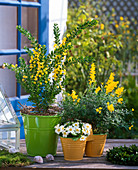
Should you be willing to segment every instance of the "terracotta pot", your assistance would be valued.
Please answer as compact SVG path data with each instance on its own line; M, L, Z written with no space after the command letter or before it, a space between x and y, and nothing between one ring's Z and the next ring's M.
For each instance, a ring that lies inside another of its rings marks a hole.
M104 135L92 135L88 138L91 140L87 141L85 151L86 156L93 157L101 157L103 153L104 148L107 136L106 134Z
M72 138L66 138L60 137L61 143L62 143L62 147L64 155L64 159L67 160L71 161L82 160L83 158L84 152L85 150L86 140L84 141L80 141L80 139L79 139L76 141L72 140Z

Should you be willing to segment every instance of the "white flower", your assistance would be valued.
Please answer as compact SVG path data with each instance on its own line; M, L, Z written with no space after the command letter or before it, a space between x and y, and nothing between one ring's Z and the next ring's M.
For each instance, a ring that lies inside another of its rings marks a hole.
M91 130L89 129L91 129L91 125L89 123L85 123L84 125L83 123L84 128Z
M85 134L89 136L90 134L90 130L88 129L85 130L86 133Z
M82 131L85 135L86 133L86 129L84 128L82 128Z
M74 127L70 126L65 129L68 131L68 132L73 134L74 132Z
M78 127L76 127L75 130L76 133L80 133L80 130L82 130Z
M59 124L58 124L53 128L58 128L59 126Z
M64 131L63 132L62 131L63 137L67 137L68 133L69 132Z
M85 136L81 136L80 141L85 141L86 139L86 137Z
M77 122L72 125L75 127L79 127L79 122Z
M64 130L64 126L62 125L60 127L62 132Z
M61 127L58 127L55 129L55 133L60 134L62 131Z

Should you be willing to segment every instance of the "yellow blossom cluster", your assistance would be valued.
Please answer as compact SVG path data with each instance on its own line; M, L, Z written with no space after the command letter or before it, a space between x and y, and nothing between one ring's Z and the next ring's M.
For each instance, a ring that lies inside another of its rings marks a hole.
M118 103L122 104L123 98L119 98L118 101Z
M109 78L105 86L106 90L106 94L107 94L113 91L116 86L117 88L117 86L119 82L120 81L116 81L115 83L114 78L115 74L113 73L111 73Z
M76 95L76 93L73 89L72 92L71 96L74 102L78 97L78 95Z
M68 96L71 96L73 100L73 101L77 100L77 104L78 102L79 104L80 98L79 99L77 94L76 96L76 92L73 90L72 89L72 94L70 95L69 93Z
M107 107L110 112L113 112L114 111L114 107L113 104L109 104L109 102L107 102Z
M35 51L33 48L32 52L33 50L33 56L32 54L31 58L29 62L30 64L29 68L30 66L30 72L32 72L32 75L30 76L33 81L34 79L33 83L36 84L38 80L40 80L42 76L45 75L45 83L47 83L47 76L46 76L48 73L48 67L49 66L45 65L45 56L41 56L40 58L41 46L38 50L38 48L35 48ZM42 85L42 82L40 81L39 84Z
M24 82L27 77L28 79L28 76L23 75L22 81Z
M117 96L118 97L123 93L124 87L120 87L116 89L115 93Z
M101 113L102 107L100 107L96 109L96 113L97 111L100 115Z
M90 75L89 84L90 86L93 82L97 81L95 79L95 73L96 75L95 68L95 64L93 63L92 62L90 70Z
M104 31L104 24L102 24L100 26L102 31L103 29Z
M132 124L129 128L130 131L133 126Z
M53 77L55 81L57 80L58 76L58 74L62 75L63 71L60 65L58 65L58 67L54 69L55 70L51 73L54 73L52 77Z
M96 94L102 89L98 86L95 91Z

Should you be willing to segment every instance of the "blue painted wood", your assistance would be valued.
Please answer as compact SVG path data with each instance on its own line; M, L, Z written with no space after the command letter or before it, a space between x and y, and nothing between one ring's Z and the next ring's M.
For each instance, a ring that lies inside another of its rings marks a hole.
M20 2L16 1L3 1L5 2L1 1L0 0L0 5L6 5L13 6L17 6L30 7L35 7L36 8L41 6L41 4L37 2L30 2L24 1Z
M45 45L46 45L47 49L47 55L49 52L49 0L39 0L39 3L41 3L41 7L39 9L39 28L38 26L39 30L39 34L38 38L40 39L38 39L40 44Z
M29 95L26 95L22 96L20 98L18 97L13 97L9 98L10 101L15 111L15 112L19 112L21 106L20 105L18 102L19 102L23 105L32 106L32 102L29 102L28 99Z
M13 55L22 54L26 54L26 50L22 49L21 50L15 49L10 49L6 50L7 49L3 50L0 50L0 55ZM30 48L31 51L33 48Z

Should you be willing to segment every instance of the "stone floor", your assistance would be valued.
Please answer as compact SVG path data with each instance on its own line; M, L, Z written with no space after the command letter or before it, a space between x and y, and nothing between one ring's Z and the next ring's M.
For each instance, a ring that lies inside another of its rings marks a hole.
M114 165L107 161L106 158L106 151L110 149L111 148L119 146L124 146L124 144L127 146L134 144L138 145L138 139L113 139L107 139L104 150L103 156L99 158L95 158L89 157L84 156L83 160L79 161L68 161L64 160L64 156L63 154L61 144L59 139L58 145L57 154L54 161L48 162L47 162L44 157L44 163L42 164L34 164L23 168L27 169L26 170L31 168L44 169L67 169L71 170L80 169L87 169L102 170L106 169L110 170L113 169L117 169L121 170L122 169L127 170L132 169L132 170L136 169L138 170L138 166L128 166ZM26 151L25 140L21 140L20 143L20 150L22 153L26 153ZM23 169L22 167L21 169Z

